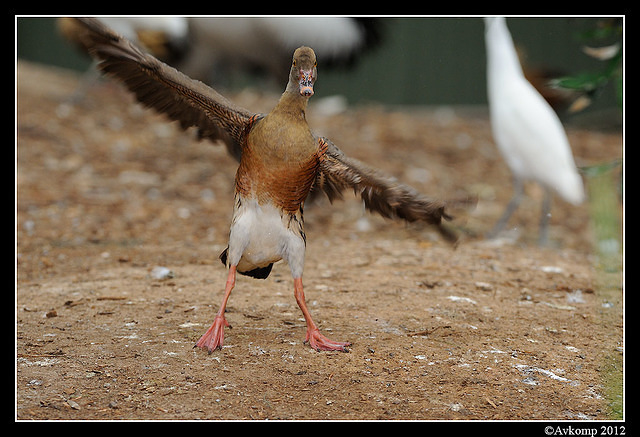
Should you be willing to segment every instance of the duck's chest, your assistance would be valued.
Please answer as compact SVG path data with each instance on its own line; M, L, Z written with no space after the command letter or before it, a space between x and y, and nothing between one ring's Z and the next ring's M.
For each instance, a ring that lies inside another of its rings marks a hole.
M284 167L305 162L316 153L318 146L303 116L295 117L290 114L281 114L276 111L257 122L247 137L247 148L250 152L248 157L255 161L259 161L269 166Z
M260 203L269 201L288 211L294 211L298 209L306 197L315 179L319 166L319 146L306 123L296 123L280 118L268 116L258 122L248 136L236 177L236 188L244 197L256 197Z

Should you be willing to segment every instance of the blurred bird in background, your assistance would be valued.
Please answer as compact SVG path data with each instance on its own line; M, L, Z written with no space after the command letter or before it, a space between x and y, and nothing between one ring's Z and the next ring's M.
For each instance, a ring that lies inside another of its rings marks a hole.
M535 88L526 80L504 17L485 18L485 39L487 54L487 76L488 98L493 136L498 147L512 173L514 181L514 194L502 216L486 237L494 238L503 230L512 214L520 204L524 191L524 182L529 181L537 182L545 189L540 224L539 243L543 245L548 242L548 224L550 216L552 191L556 192L565 200L575 205L581 204L585 196L583 182L576 168L566 133L556 113Z
M563 71L543 65L533 65L528 61L526 51L520 47L516 46L516 48L523 71L525 77L557 113L561 117L566 114L571 114L581 111L587 107L590 103L584 93L571 89L561 87L556 85L556 80L567 75L565 71Z
M189 18L190 39L189 50L179 68L191 77L209 83L213 79L218 80L243 71L254 72L278 81L290 68L290 59L292 51L302 45L314 47L318 61L325 71L331 68L352 66L366 51L377 46L381 40L383 31L381 20L376 18L328 17L197 17Z
M265 78L280 85L279 80L288 74L291 54L300 45L313 46L319 62L325 71L334 68L348 68L354 65L367 51L376 47L382 41L383 25L381 19L364 17L198 17L122 17L97 17L100 21L128 39L142 46L153 55L193 78L209 84L230 85L235 77L248 74ZM60 32L70 42L81 45L74 19L62 18L57 21Z

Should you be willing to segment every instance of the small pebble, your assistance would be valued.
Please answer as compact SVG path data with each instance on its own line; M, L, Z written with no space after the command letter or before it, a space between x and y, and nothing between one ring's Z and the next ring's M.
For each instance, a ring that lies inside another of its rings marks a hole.
M483 291L491 291L493 290L493 286L491 284L484 282L476 282L475 284L476 288L477 288Z
M165 267L159 266L153 268L150 274L150 276L154 279L162 280L163 279L169 279L174 277L175 276L174 272L169 269Z

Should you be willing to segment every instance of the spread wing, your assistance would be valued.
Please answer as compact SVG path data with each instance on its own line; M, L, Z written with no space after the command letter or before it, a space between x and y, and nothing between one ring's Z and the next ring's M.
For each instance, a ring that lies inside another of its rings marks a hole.
M451 230L443 226L442 219L453 220L447 210L449 206L473 206L477 202L472 197L449 202L426 197L410 186L400 183L396 179L357 160L346 156L339 148L326 138L319 138L320 148L325 150L320 161L320 170L316 180L315 188L325 192L330 201L342 197L342 192L346 189L352 189L363 201L366 208L387 218L398 218L410 222L422 221L437 226L441 234L449 240L454 241L458 238Z
M140 103L168 116L172 120L178 121L183 129L196 126L200 138L206 138L212 141L222 140L232 155L239 160L243 138L252 122L254 114L234 104L205 84L192 79L145 52L95 19L89 18L77 18L78 25L76 39L91 55L99 61L98 67L106 73L122 82L136 97Z

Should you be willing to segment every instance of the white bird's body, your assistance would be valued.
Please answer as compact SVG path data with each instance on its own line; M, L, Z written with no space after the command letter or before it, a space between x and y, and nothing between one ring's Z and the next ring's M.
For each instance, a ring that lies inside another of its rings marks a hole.
M491 237L500 231L519 202L523 182L532 181L540 184L547 190L554 190L565 200L575 205L581 204L585 197L583 183L575 165L568 139L561 122L553 109L525 78L510 34L503 17L485 19L485 37L487 53L487 75L488 97L492 129L495 141L514 177L516 193L509 207L492 232ZM542 214L548 216L548 207L546 203ZM541 235L541 239L546 239L546 235Z

